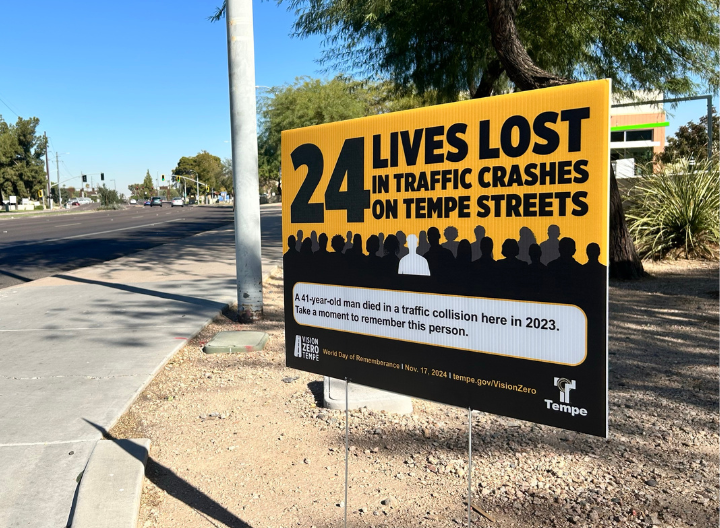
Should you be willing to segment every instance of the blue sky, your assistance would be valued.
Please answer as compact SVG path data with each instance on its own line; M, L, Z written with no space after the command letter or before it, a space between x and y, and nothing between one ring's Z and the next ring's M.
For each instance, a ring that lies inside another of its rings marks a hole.
M56 181L55 152L60 154L60 180L79 187L81 171L97 180L103 171L110 187L114 178L118 191L126 192L128 184L141 181L148 168L153 176L170 173L181 156L193 156L204 149L223 158L230 156L230 135L225 24L206 21L221 0L203 0L172 2L128 0L112 3L102 2L37 0L31 4L7 1L2 8L0 47L4 52L0 61L0 113L6 121L14 122L18 116L40 118L40 131L46 131L50 140L51 178ZM321 38L299 39L290 36L294 15L275 3L253 0L257 85L274 86L292 82L298 76L323 77L316 61L321 52ZM688 121L705 114L705 103L701 101L681 104L670 118L669 134Z
M146 171L169 175L181 156L192 156L204 149L222 158L230 157L230 137L226 34L224 22L210 24L207 20L221 0L173 2L126 0L114 3L79 1L62 2L39 0L29 6L20 2L5 2L2 8L0 99L0 114L11 123L20 117L38 116L41 131L46 131L50 139L51 179L56 181L55 152L60 153L60 181L76 176L67 185L80 186L80 172L91 175L104 172L107 181L115 178L118 190L125 192L128 184L143 180ZM291 82L298 76L323 76L314 60L320 56L320 39L294 39L289 36L294 16L272 2L253 2L257 85L273 86Z

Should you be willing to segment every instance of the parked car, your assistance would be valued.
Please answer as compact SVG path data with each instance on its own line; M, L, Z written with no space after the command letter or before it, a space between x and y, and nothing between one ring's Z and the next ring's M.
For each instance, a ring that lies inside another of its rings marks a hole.
M150 206L151 204L151 200L149 199L144 202L144 206Z
M178 198L173 198L171 205L173 207L177 206L184 207L184 202L183 198L176 197Z
M72 198L66 203L71 206L79 206L80 204L79 200L76 198Z
M85 205L94 203L93 202L93 200L91 198L87 197L81 197L77 199L80 205Z
M134 205L135 205L137 204L137 200L133 198L131 200L130 198L129 204Z
M161 197L152 197L150 201L150 206L161 206L161 208L163 204L162 199Z

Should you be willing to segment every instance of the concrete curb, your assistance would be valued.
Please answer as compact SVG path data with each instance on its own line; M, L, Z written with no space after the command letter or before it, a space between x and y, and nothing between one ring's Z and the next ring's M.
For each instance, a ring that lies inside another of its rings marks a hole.
M151 443L150 439L131 439L129 440L102 440L97 443L83 473L78 492L77 501L72 521L71 528L136 528L138 520L145 468Z
M93 449L109 441L101 439L104 432L110 431L171 358L215 318L238 299L233 277L236 271L233 225L229 224L105 263L19 285L0 293L3 332L11 321L32 340L30 362L10 353L22 332L12 333L11 346L0 347L3 373L8 376L13 390L3 391L0 419L0 481L13 483L7 486L0 485L0 526L73 526L82 525L84 511L93 501L86 498L94 486L102 490L102 482L75 478L86 468L91 475ZM262 246L263 283L282 279L278 272L283 260L278 238L280 220L277 207L263 221L270 235ZM54 354L55 361L36 361L48 341L60 352ZM37 316L50 308L63 316L52 322L35 323ZM86 315L78 317L67 306L67 297L72 296L74 307L87 305ZM104 492L97 494L103 504ZM207 261L200 271L197 264ZM93 519L84 525L97 525Z
M149 439L130 440L98 441L84 470L77 494L76 504L72 518L71 528L136 528L142 494L145 467L151 443ZM114 423L130 408L137 398L166 364L188 342L184 342L174 349L137 392ZM218 315L233 302L228 302L216 315L208 319L188 340L193 338ZM263 280L263 283L273 276L281 266L277 264Z
M185 341L180 343L168 354L164 358L152 372L148 378L129 400L121 412L115 418L107 429L109 431L117 424L121 417L127 413L137 399L152 381L164 368L171 359L184 347L193 339L199 335L205 327L209 324L226 309L237 302L236 298L223 302L223 306L213 315L205 320L198 328L195 332L191 333ZM263 279L263 285L268 279L273 278L277 270L282 268L281 264L277 264Z
M151 442L148 438L132 440L98 441L92 453L82 477L77 493L76 505L72 517L71 528L135 528L137 524L143 485L145 467ZM185 342L178 345L162 362L126 405L123 411L113 422L113 426L131 407L142 392L175 354L180 350L216 317L234 302L229 301L216 314L206 320ZM275 275L282 265L275 265L263 280L263 283Z

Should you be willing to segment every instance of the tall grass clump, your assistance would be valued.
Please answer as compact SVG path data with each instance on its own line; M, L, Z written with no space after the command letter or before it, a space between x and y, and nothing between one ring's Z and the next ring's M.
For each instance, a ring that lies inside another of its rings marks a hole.
M123 210L127 209L122 204L116 203L112 203L107 205L102 205L97 208L99 210Z
M641 258L658 259L683 256L687 258L716 258L718 242L720 238L720 176L717 164L708 161L692 164L687 160L683 160L664 167L659 172L647 174L631 189L628 197L629 205L626 212L627 222Z

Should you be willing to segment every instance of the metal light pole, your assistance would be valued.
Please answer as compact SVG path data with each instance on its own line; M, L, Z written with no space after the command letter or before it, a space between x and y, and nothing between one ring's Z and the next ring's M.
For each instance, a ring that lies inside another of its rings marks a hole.
M192 170L193 169L188 169L188 172L195 176L196 188L196 193L195 204L198 205L199 203L199 176L196 171Z
M62 200L60 184L59 163L59 153L56 152L56 165L57 177L58 199L58 203L60 207L62 204Z
M235 202L234 210L238 308L241 321L250 322L261 316L263 306L260 218L257 137L252 0L227 0L226 14L232 143L232 162Z
M45 150L46 172L47 176L46 195L43 199L43 209L45 209L45 203L47 199L48 208L50 208L51 200L51 195L50 174L48 154L47 141L46 133L44 131L45 146Z

